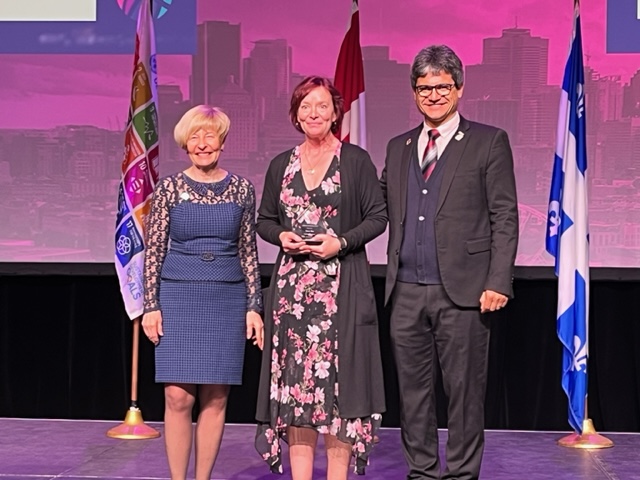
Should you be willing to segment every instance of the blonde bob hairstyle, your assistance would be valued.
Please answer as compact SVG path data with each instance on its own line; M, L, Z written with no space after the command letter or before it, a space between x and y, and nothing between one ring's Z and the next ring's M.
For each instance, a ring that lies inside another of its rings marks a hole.
M214 132L218 135L221 147L223 145L229 131L230 125L230 119L221 109L207 105L198 105L187 111L177 123L174 130L174 139L179 147L186 150L187 143L192 134L201 129Z

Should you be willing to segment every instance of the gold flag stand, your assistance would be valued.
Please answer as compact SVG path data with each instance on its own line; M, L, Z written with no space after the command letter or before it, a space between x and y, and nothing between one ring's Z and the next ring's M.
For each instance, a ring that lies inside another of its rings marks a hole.
M613 441L597 433L592 421L587 414L587 402L585 399L585 418L583 422L582 434L575 432L558 440L558 445L569 448L590 449L600 449L613 447L614 445Z
M558 445L569 448L592 449L600 449L613 447L614 443L609 439L597 433L591 419L585 419L583 422L582 434L575 432L558 440Z
M131 385L131 400L129 409L126 414L124 422L118 426L111 429L107 432L107 437L122 439L148 439L160 437L160 432L144 424L141 411L138 407L137 402L138 378L139 340L139 333L141 322L141 315L132 320L132 326L133 330L132 337L132 362ZM148 5L148 14L150 15L151 31L153 31L153 4L154 0L150 0L141 3L138 15L138 29L144 14L143 6ZM132 97L136 88L135 73L132 88ZM148 151L145 155L145 164L149 169ZM139 53L139 44L137 44L135 51L136 57ZM131 111L135 109L132 104Z
M148 439L160 437L160 432L144 424L141 411L137 405L138 367L139 345L139 334L141 319L138 317L132 321L133 325L132 366L131 389L131 404L123 423L118 426L111 429L107 432L107 436L113 438L133 440L138 439Z

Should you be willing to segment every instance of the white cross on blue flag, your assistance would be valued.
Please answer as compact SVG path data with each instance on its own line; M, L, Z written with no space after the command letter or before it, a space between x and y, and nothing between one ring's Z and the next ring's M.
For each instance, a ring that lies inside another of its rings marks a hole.
M579 2L575 1L573 31L569 57L565 68L560 103L556 150L551 184L546 239L546 249L555 259L555 270L558 280L557 334L563 346L562 386L568 397L569 423L576 432L582 434L587 388L588 327L589 283L589 239L587 193L587 170L584 77Z

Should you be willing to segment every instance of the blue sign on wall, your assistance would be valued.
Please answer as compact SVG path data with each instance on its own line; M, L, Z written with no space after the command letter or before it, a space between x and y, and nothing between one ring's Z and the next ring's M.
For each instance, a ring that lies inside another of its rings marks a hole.
M607 53L640 53L640 2L637 0L607 0Z
M0 53L79 54L133 54L137 12L141 0L95 0L97 4L96 21L0 21ZM153 0L157 51L161 54L194 54L196 47L196 0Z

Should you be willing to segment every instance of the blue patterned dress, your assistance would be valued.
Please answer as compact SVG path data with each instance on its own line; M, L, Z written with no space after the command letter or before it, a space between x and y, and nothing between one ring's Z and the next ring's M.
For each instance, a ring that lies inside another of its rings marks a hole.
M145 262L145 312L161 310L164 333L155 350L156 383L218 384L236 385L241 383L244 354L247 310L261 311L262 306L255 234L255 195L253 187L246 179L229 174L221 182L203 183L195 181L183 173L162 179L156 187L148 222Z

